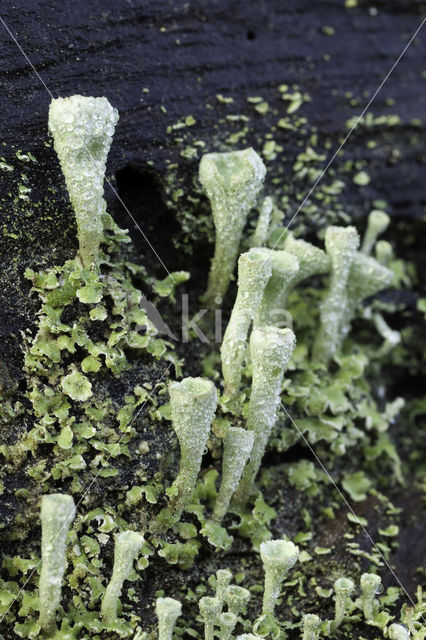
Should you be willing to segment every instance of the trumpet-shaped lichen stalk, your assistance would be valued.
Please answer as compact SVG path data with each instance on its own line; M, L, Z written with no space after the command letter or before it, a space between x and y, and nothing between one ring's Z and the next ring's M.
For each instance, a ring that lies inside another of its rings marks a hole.
M136 532L127 530L118 534L115 539L114 558L114 562L112 575L102 600L101 609L102 615L105 621L111 622L117 619L117 609L123 585L130 573L134 562L138 555L144 540L143 536Z
M251 147L245 150L222 153L213 153L204 155L201 160L199 170L199 178L202 186L210 202L216 231L215 251L209 276L207 292L205 298L209 307L214 308L218 297L223 299L228 289L238 256L242 232L246 222L248 213L255 203L256 198L261 188L266 171L265 165L259 156Z
M222 478L212 517L216 522L221 522L227 511L233 494L237 488L245 466L252 450L254 439L254 433L245 429L237 427L229 427L224 440L224 444L222 462Z
M55 627L55 613L60 603L62 583L65 567L65 555L68 531L75 514L75 505L72 497L65 494L52 494L43 496L41 500L41 522L42 534L41 547L42 563L39 584L40 625L43 631L50 633Z
M230 640L237 623L237 617L234 613L230 612L224 612L219 615L218 619L218 623L220 630L220 640Z
M313 359L322 362L327 363L335 354L340 346L341 338L341 332L345 310L348 304L347 285L352 263L359 244L359 237L355 227L344 228L331 226L325 232L325 246L331 262L331 269L328 293L321 305L320 326L313 348Z
M297 258L287 251L278 251L271 249L263 249L266 255L270 256L272 269L271 276L265 288L260 306L255 316L254 322L255 326L260 326L273 325L279 320L279 316L285 309L287 294L291 287L293 279L297 276L299 266Z
M381 578L375 574L363 573L360 580L361 592L361 600L364 616L366 621L370 621L374 618L375 600L376 594L380 593L381 587Z
M361 253L357 253L354 258L348 280L347 287L347 302L343 312L340 333L342 338L349 333L352 321L363 300L373 295L391 284L393 276L393 272L374 259Z
M281 329L274 327L254 328L250 340L250 350L252 362L252 383L247 422L247 429L254 432L254 442L251 455L231 504L239 508L243 507L249 498L253 483L258 472L271 431L276 421L283 376L294 348L296 340L293 332L289 328Z
M361 252L366 255L370 255L378 237L386 230L390 222L390 217L385 212L378 210L372 210L368 217L367 226L363 239L361 248Z
M273 614L282 582L297 561L299 553L299 548L290 541L278 540L273 540L261 543L260 548L260 552L265 574L265 578L262 614Z
M326 252L310 243L300 239L295 239L291 232L286 239L284 247L286 251L290 253L296 257L300 267L291 282L291 289L305 279L314 275L327 273L330 269L330 259Z
M158 621L158 640L172 640L174 627L177 619L181 614L182 608L181 603L177 600L169 597L165 598L159 597L156 601L156 605L155 609Z
M222 604L222 606L225 601L226 595L226 590L230 583L232 579L232 574L229 570L225 569L219 569L216 573L216 591L215 596Z
M392 640L410 640L410 634L407 628L403 625L396 623L394 623L389 626L388 633L388 637Z
M271 275L271 260L267 250L254 248L241 255L238 261L238 291L236 299L220 350L225 391L231 405L235 400L239 390L244 359L247 347L247 337L251 322L260 304L265 287Z
M271 214L273 209L273 201L271 197L267 196L263 201L261 206L259 215L255 231L250 239L250 247L261 247L265 244L267 239L270 221Z
M217 404L217 392L213 383L208 379L188 377L179 382L174 381L169 384L171 415L173 428L179 440L181 455L180 466L178 475L169 491L170 498L167 506L160 513L156 522L153 526L153 530L168 528L178 521L193 492L200 469L203 453L206 445Z
M321 620L318 615L312 614L305 614L302 619L303 623L303 631L302 640L317 640L320 634Z
M250 592L245 588L240 586L234 585L230 585L226 591L226 601L229 611L237 616L244 612L247 605L250 600L251 596Z
M343 577L336 580L334 584L335 596L335 617L332 623L332 628L334 632L339 627L343 620L346 612L346 607L347 601L354 589L354 584L352 580Z
M118 117L118 113L104 97L98 98L75 95L70 97L53 99L50 105L48 126L54 140L54 147L59 159L72 205L76 216L79 244L79 253L84 267L88 268L96 265L99 247L102 235L102 215L107 208L103 195L104 189L103 185L107 158Z
M222 603L217 599L213 597L202 597L199 601L199 608L204 624L204 630L205 640L214 640L214 626L217 618L222 609Z

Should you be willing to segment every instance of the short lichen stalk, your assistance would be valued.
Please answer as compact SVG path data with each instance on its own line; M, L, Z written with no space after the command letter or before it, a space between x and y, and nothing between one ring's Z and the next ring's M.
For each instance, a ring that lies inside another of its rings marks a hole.
M230 612L224 612L219 615L218 619L218 623L220 630L220 640L230 640L233 632L236 626L238 618L234 613Z
M161 597L156 599L156 605L155 609L158 621L158 640L172 640L173 632L177 618L181 615L182 607L181 603L179 601L172 598L163 598Z
M216 231L215 251L210 270L207 292L205 298L207 305L212 308L217 305L216 299L223 300L228 288L234 270L238 255L242 232L246 222L248 213L255 203L256 198L261 188L266 171L263 161L253 149L249 148L244 150L224 153L214 153L204 155L201 161L199 171L199 179L210 202Z
M222 607L221 603L218 599L211 597L204 597L199 600L199 608L204 624L204 634L205 640L214 640L214 628L216 620L221 611Z
M354 587L353 580L343 577L336 580L334 585L335 595L335 617L331 624L331 628L334 632L339 627L343 620L346 613L347 603L348 599L353 591Z
M360 580L361 592L361 602L364 615L367 622L371 621L374 617L375 613L376 600L375 598L376 594L380 592L381 584L381 577L374 574L363 573Z
M252 364L252 383L247 422L247 429L254 431L254 442L250 459L245 469L237 490L232 501L232 507L242 508L249 498L253 483L259 470L260 466L271 431L276 421L284 372L287 366L295 345L295 335L289 328L281 329L273 327L265 327L253 329L250 341L250 349Z
M222 475L221 482L212 517L216 522L221 522L227 511L233 494L237 488L245 466L252 450L254 439L254 432L236 427L229 427L224 440L224 444L222 462Z
M263 615L274 613L276 603L282 582L297 561L299 554L299 548L290 541L278 540L274 540L261 543L260 548L260 553L263 564L265 575L265 579L262 612Z
M251 249L250 251L241 255L238 262L238 292L229 322L225 332L221 348L222 369L224 382L224 391L231 408L238 394L241 380L243 365L247 347L247 338L251 322L261 302L265 287L271 275L271 263L269 252L263 249Z
M293 255L285 251L277 251L270 249L262 249L271 258L271 276L266 285L260 305L254 319L254 326L260 326L273 325L278 322L282 322L283 314L287 313L285 308L288 292L291 287L292 282L297 274L299 267L297 258Z
M44 632L51 633L55 628L55 613L60 603L62 583L65 567L65 555L68 531L75 514L75 505L72 497L65 494L52 494L43 496L41 502L41 520L42 536L41 547L42 563L39 584L40 627Z
M79 255L84 267L88 268L96 266L102 233L102 215L107 208L103 195L103 186L107 157L118 116L117 110L112 107L106 98L97 98L75 95L68 98L52 99L49 112L49 129L53 137L55 150L59 158L70 198L76 217L79 242Z
M372 210L368 217L367 226L363 239L361 248L361 252L366 255L370 255L373 248L376 243L377 239L387 228L390 222L390 217L385 212L378 210Z
M143 536L133 531L125 531L118 534L115 539L114 562L112 575L102 600L101 610L104 620L108 622L114 621L117 617L117 611L122 588L130 573L134 562L138 555L144 540Z
M313 359L326 364L336 353L340 345L343 316L348 303L347 285L352 263L359 244L359 235L354 227L343 228L339 227L330 227L326 230L325 239L326 250L331 262L331 269L328 293L321 306L320 325L313 348Z
M179 440L181 455L179 474L168 491L170 497L168 504L160 513L152 528L153 532L157 532L167 529L180 519L181 515L193 492L200 469L202 458L206 445L217 404L217 392L213 383L207 379L199 378L186 378L179 382L171 382L169 386L171 415L173 428Z
M302 619L303 625L303 631L302 640L316 640L319 638L321 627L321 620L318 615L312 614L305 614Z
M223 605L225 601L226 597L226 592L227 588L230 584L232 579L232 574L229 570L225 569L219 569L216 573L216 591L215 596L221 603Z
M230 585L226 591L226 601L229 611L235 615L238 616L245 611L247 605L250 600L251 596L250 592L246 588L236 585Z

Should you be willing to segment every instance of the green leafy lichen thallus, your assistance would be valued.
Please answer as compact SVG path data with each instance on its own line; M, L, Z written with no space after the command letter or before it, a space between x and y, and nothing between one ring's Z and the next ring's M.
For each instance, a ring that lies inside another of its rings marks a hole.
M216 522L221 522L227 511L233 494L237 488L245 466L252 450L254 439L254 433L245 429L237 427L229 427L224 440L222 463L222 475L221 482L212 517Z
M101 610L104 621L111 622L117 619L117 610L122 588L132 569L133 563L137 557L144 541L143 535L133 531L123 531L117 535L115 539L114 562L112 575L102 600Z
M85 268L90 268L96 265L99 247L102 235L102 215L107 208L103 195L104 189L103 185L107 158L118 117L118 113L104 97L97 98L75 95L70 97L53 99L49 111L49 128L54 140L54 147L59 159L72 205L76 216L79 244L79 255Z
M325 232L325 244L327 253L330 257L331 269L328 293L321 305L320 316L320 325L313 348L313 359L320 362L328 363L337 351L340 344L343 315L348 303L347 285L353 260L359 244L359 237L355 227L344 228L331 226Z
M172 640L174 627L177 619L181 614L182 606L178 600L169 597L165 598L161 597L156 600L155 609L158 621L158 640Z
M281 329L274 327L254 328L250 340L250 349L252 364L252 383L247 422L247 429L254 431L254 442L251 455L231 504L236 507L243 507L249 498L253 483L259 470L266 446L277 417L277 410L279 406L283 375L295 346L296 339L294 333L289 328Z
M167 529L180 519L181 515L193 492L200 469L202 457L204 452L217 405L217 392L213 383L208 379L187 377L180 382L173 381L169 385L170 403L173 428L179 440L181 455L179 474L168 491L170 498L167 506L162 510L153 526L153 531Z
M200 613L203 619L204 625L204 634L205 640L214 640L214 628L215 622L222 608L222 604L219 600L214 597L207 597L202 597L199 601L199 607Z
M260 553L264 569L265 577L262 614L273 614L281 585L284 579L297 560L299 555L299 549L292 541L276 540L270 540L260 544Z
M68 531L75 514L75 505L72 497L65 494L52 494L43 496L41 500L41 522L42 534L41 545L42 563L39 584L40 625L42 630L48 633L55 629L55 613L60 603L62 583L65 567L65 555Z
M370 255L373 248L376 243L378 237L386 230L390 223L390 217L385 212L378 210L372 210L368 217L367 226L360 251L366 255Z
M360 583L361 589L361 600L364 616L366 621L370 621L374 618L376 601L375 597L381 590L381 577L375 574L365 573L361 575Z
M269 249L263 249L266 255L270 255L272 272L264 291L261 303L255 316L254 321L255 326L260 326L273 325L282 320L285 309L287 294L291 287L293 279L297 276L299 266L297 258L292 254L285 251Z
M334 584L335 598L335 616L331 626L332 630L335 631L339 627L343 620L346 612L346 607L348 599L352 593L354 588L353 580L343 577L336 580Z
M271 263L269 252L262 249L254 248L241 255L238 261L238 292L227 328L225 332L220 351L221 356L225 395L231 407L234 403L239 391L244 360L247 347L247 337L252 320L261 302L265 287L271 275Z
M321 627L321 621L320 617L314 614L305 614L302 619L303 627L303 631L302 640L316 640L319 638Z
M273 202L272 197L268 196L264 198L261 206L257 223L256 228L250 240L249 245L252 247L261 247L265 245L267 238L270 222L271 215L273 208Z
M208 306L212 308L218 304L217 299L223 299L228 289L238 256L241 238L248 214L255 202L262 185L266 172L265 166L261 158L251 147L245 150L222 153L213 153L204 155L201 160L199 170L199 178L202 186L210 202L216 233L215 251L211 266L205 299Z

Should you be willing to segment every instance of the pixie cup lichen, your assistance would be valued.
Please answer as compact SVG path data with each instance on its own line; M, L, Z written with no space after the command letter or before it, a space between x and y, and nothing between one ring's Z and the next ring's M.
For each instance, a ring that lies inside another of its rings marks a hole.
M271 197L268 196L264 198L261 206L257 223L256 228L250 240L249 245L252 247L262 247L266 243L270 222L271 215L273 208L273 201Z
M331 269L328 293L321 305L320 318L320 325L313 348L313 359L327 364L336 353L340 345L343 318L348 302L347 285L353 260L359 244L359 235L354 227L331 227L326 230L325 237L326 254L330 257Z
M386 230L390 223L390 217L384 212L380 210L372 210L368 216L367 227L363 239L361 248L361 252L366 255L370 255L371 252L379 236Z
M221 356L225 393L232 407L238 393L241 380L242 370L247 347L247 337L251 322L261 302L265 287L271 275L271 260L268 250L254 248L240 256L238 263L238 291L230 319L224 335L220 351Z
M216 598L207 596L203 597L199 600L199 608L204 624L204 632L205 640L214 640L214 626L217 618L222 608L222 603Z
M375 598L380 591L381 585L381 577L375 574L365 573L361 575L360 583L361 589L361 600L364 616L367 622L372 620L374 618L376 601Z
M115 620L117 616L117 609L122 588L130 573L134 562L138 555L144 540L143 536L133 531L125 531L118 534L115 539L114 562L112 575L102 600L101 609L102 615L105 621L110 622Z
M331 625L333 632L339 627L343 620L346 613L346 606L348 599L353 591L354 587L353 580L343 577L336 580L334 584L335 598L335 617Z
M299 548L290 541L280 540L272 540L261 543L260 548L260 552L265 574L264 592L263 599L262 614L273 614L282 582L297 561L299 554Z
M62 583L65 567L65 555L68 531L75 514L75 505L72 496L64 494L52 494L41 497L41 524L42 532L41 549L42 561L39 585L39 598L40 616L39 621L42 630L50 634L55 628L55 613L60 603Z
M242 508L249 498L253 483L259 470L266 446L277 417L277 411L280 400L283 375L295 346L295 336L292 330L287 328L281 329L274 327L254 328L250 340L250 351L252 363L252 383L247 422L247 429L254 432L254 441L250 459L246 466L237 490L232 501L232 506Z
M217 404L217 392L213 383L209 380L199 377L195 378L189 377L179 382L173 381L169 385L171 415L173 428L179 440L181 456L179 472L177 477L168 491L170 498L167 506L162 510L153 526L153 530L168 528L178 521L193 492L200 469L202 458L206 445Z
M317 640L320 634L321 626L321 621L320 617L314 614L305 614L302 619L303 627L303 631L302 640Z
M218 625L220 629L220 640L230 640L237 623L237 617L234 613L230 612L224 612L219 615L218 620Z
M270 257L271 263L271 276L268 281L264 290L263 296L254 320L255 326L260 326L273 325L281 319L286 305L288 291L291 289L293 279L296 277L299 267L298 259L292 254L285 251L279 251L271 249L262 249Z
M229 570L225 569L219 569L216 573L216 591L215 596L222 604L222 606L225 601L226 595L226 588L230 585L233 575Z
M174 627L176 623L177 618L181 615L182 607L181 603L175 599L167 597L168 598L159 597L156 601L155 609L158 621L158 640L172 640Z
M251 597L250 591L243 587L236 585L230 585L226 591L226 601L229 611L238 617L244 611Z
M227 511L233 494L237 488L245 466L252 450L254 439L254 432L237 427L229 427L225 437L224 442L222 461L222 475L221 482L212 517L216 522L221 522Z
M222 153L213 153L204 155L201 160L199 170L199 178L202 186L210 202L216 233L215 251L211 266L205 300L209 307L215 307L217 298L223 299L228 289L237 259L242 234L250 209L254 206L256 198L261 188L266 171L265 165L260 157L251 147L245 150Z
M102 215L107 208L103 195L104 189L103 185L107 158L119 113L113 108L105 97L96 98L74 95L70 97L53 99L50 105L48 126L54 140L54 147L59 159L69 195L76 216L79 244L79 255L84 267L89 268L96 265L99 247L102 235Z

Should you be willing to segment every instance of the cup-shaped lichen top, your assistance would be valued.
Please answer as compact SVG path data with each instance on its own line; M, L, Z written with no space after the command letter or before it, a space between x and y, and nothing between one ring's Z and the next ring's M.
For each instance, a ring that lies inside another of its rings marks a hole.
M41 628L49 633L54 628L55 620L55 613L60 603L62 582L65 566L65 554L69 527L75 515L75 505L72 496L64 494L43 495L41 502L41 516L42 538L41 542L42 564L39 583L40 621Z
M375 596L380 592L381 586L381 577L375 574L365 573L361 575L360 583L361 589L361 597L363 612L366 620L369 621L374 617L375 609Z
M96 264L102 233L102 215L107 207L103 197L106 162L118 116L117 110L113 108L105 97L96 98L75 95L70 97L53 99L50 104L48 125L54 140L54 147L59 159L72 205L76 216L79 244L79 253L84 267L90 267Z
M332 626L333 631L339 627L345 616L347 599L351 594L354 588L354 584L352 580L348 578L342 577L336 580L334 584L335 596L335 617Z
M179 601L172 598L163 598L159 597L156 601L155 609L158 621L158 640L172 640L173 631L177 618L181 615L182 607L181 603Z
M368 217L367 226L363 240L361 249L362 253L369 255L371 252L379 236L386 230L390 223L390 217L384 212L380 210L372 210Z
M205 302L214 307L217 296L223 298L227 291L237 258L243 229L246 222L248 213L253 206L261 188L266 171L265 165L260 157L251 147L245 150L222 153L213 153L204 155L201 160L199 170L199 178L202 186L210 202L216 231L215 253L212 262Z
M265 574L265 582L262 614L273 613L278 596L281 583L297 561L299 554L299 548L290 541L278 540L270 540L260 544L260 553L264 568Z

